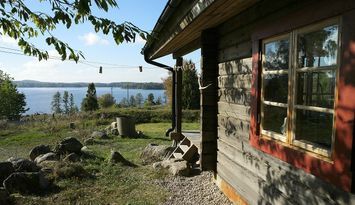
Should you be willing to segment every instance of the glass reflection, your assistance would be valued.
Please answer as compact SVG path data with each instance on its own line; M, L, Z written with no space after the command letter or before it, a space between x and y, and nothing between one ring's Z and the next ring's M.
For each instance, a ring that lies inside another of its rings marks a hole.
M333 122L333 115L331 114L312 111L302 110L297 110L296 117L296 140L307 142L311 142L318 145L329 149L331 146Z
M264 130L271 131L275 132L279 134L285 135L285 134L287 130L287 108L278 107L274 106L266 105L264 103L263 108L263 120L262 125Z
M264 99L265 101L269 101L283 103L287 103L288 89L288 76L287 74L281 75L266 74L264 77L263 81L264 85Z
M334 105L334 101L335 79L335 71L330 71L328 72L316 72L298 73L297 78L297 104L299 105L314 106L326 108L333 109Z
M265 46L264 51L265 59L263 64L263 68L267 71L276 70L288 70L289 64L289 40L287 39L283 39L285 40L280 40L267 43L263 46Z
M301 34L298 35L298 68L309 67L319 67L335 65L337 63L338 37L338 28L337 24L332 26L329 26L317 31Z

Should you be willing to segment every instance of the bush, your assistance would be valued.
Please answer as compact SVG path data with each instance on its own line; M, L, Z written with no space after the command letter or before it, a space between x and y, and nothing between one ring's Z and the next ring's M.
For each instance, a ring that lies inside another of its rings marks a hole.
M113 106L116 102L114 98L111 94L105 94L101 96L98 99L99 104L101 108L107 108Z

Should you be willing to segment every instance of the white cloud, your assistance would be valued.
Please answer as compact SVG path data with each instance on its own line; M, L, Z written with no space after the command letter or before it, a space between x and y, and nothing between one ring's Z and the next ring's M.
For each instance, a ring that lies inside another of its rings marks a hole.
M141 36L139 36L137 37L135 42L139 44L145 44L146 43L146 39L145 41Z
M91 32L85 34L84 35L80 36L79 37L80 40L84 41L85 45L91 46L96 45L108 45L109 43L109 41L100 37L100 36L95 33Z
M11 46L17 46L17 40L14 39L8 36L5 36L1 35L0 38L0 44Z

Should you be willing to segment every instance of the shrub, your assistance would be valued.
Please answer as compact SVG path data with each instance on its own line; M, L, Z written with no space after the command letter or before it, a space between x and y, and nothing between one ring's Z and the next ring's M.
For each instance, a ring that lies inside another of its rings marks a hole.
M99 104L101 108L107 108L113 106L116 102L114 98L111 94L105 94L101 96L98 99Z

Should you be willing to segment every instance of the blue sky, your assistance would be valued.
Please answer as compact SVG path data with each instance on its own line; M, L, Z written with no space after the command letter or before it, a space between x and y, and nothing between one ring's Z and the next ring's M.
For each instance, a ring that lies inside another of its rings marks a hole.
M145 63L144 59L140 52L145 43L142 39L138 39L135 43L125 43L117 46L111 36L106 36L100 33L95 33L94 29L88 24L73 26L68 30L62 26L58 26L56 30L52 33L62 40L68 43L72 47L83 52L87 61L102 62L103 74L98 73L100 64L91 65L78 64L71 62L65 62L57 60L39 61L35 58L26 56L8 54L1 52L4 48L0 50L0 69L9 74L17 80L36 80L50 82L120 82L124 81L141 82L161 82L161 78L166 77L168 73L164 70L157 68L151 68L154 66ZM119 8L112 9L107 13L94 10L94 14L111 19L119 23L126 21L131 22L142 29L150 32L153 28L168 0L151 0L147 1L137 0L118 0ZM46 46L42 36L31 41L40 48L47 49L51 56L57 56L56 51ZM0 47L18 48L15 41L5 36L0 36ZM171 66L175 63L171 56L167 56L157 60ZM185 57L191 59L199 65L199 50ZM31 7L35 10L43 11L44 6L35 1L31 1ZM137 66L137 68L119 68L115 65L120 65ZM139 73L138 66L143 65L143 72ZM108 64L113 64L116 66L106 65Z

